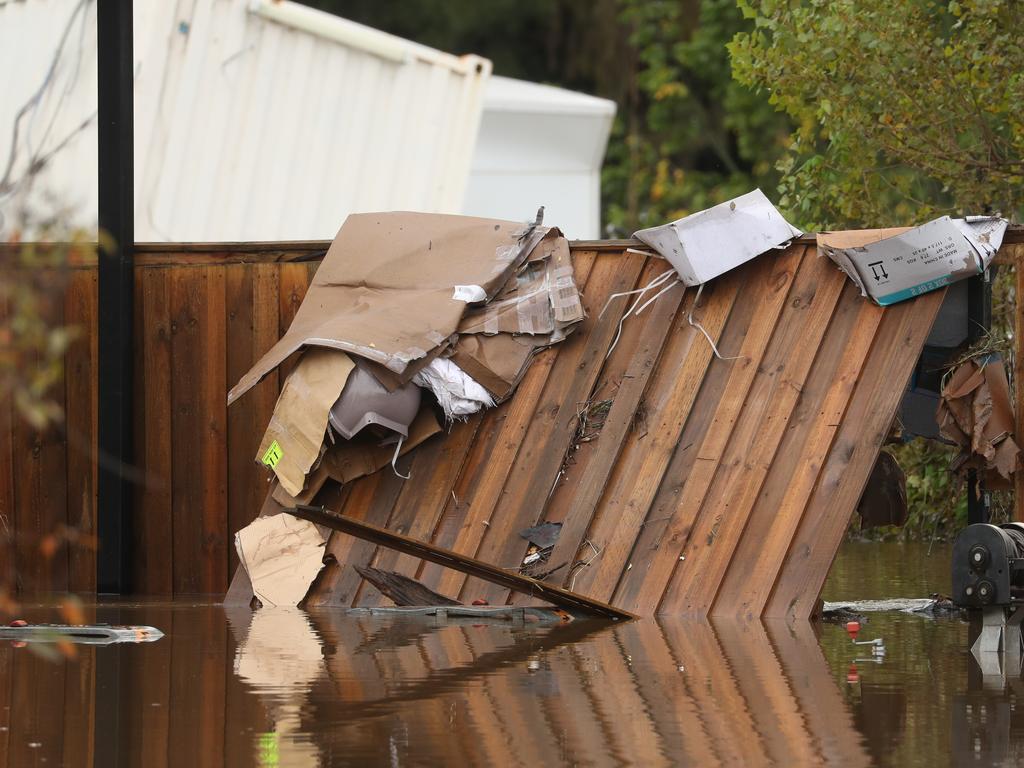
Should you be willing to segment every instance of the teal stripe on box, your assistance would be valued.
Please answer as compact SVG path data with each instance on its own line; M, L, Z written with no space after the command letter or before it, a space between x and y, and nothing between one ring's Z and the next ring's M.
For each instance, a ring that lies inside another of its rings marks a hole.
M947 275L942 277L916 285L900 291L875 298L876 303L882 306L886 306L906 300L945 286L953 282L952 275Z

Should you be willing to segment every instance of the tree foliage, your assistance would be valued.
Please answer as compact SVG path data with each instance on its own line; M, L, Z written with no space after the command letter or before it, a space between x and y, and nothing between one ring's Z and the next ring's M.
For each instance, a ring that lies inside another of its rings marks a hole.
M779 169L785 173L779 202L806 226L897 225L950 213L1000 212L1018 217L1024 198L1024 120L1018 107L1024 99L1024 54L1018 38L1024 15L1024 4L1013 0L905 0L738 0L755 27L737 35L730 48L736 78L768 95L771 103L791 116L796 127Z
M761 186L771 191L778 182L777 162L785 150L790 121L771 106L766 95L754 92L733 80L726 43L748 26L733 0L678 1L674 0L621 0L621 18L629 32L629 41L636 57L636 70L630 98L620 106L620 120L609 147L604 176L605 217L619 234L674 219Z

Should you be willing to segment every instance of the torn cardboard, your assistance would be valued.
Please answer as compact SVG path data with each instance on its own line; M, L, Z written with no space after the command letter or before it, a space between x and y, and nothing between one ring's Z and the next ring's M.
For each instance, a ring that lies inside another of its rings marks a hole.
M803 233L788 223L759 188L749 193L670 223L634 232L634 237L651 247L670 263L686 286L700 285L774 248L780 247Z
M323 566L325 539L314 523L299 520L289 515L278 514L258 518L235 534L235 544L241 565L251 581L254 595L265 605L280 606L297 606L304 598L312 582Z
M474 334L494 335L501 333L533 335L553 334L581 321L584 317L582 301L575 283L568 242L557 230L553 228L530 254L526 263L493 300L481 306L468 309L458 329L459 335Z
M301 494L308 474L320 457L330 410L337 400L354 366L350 357L344 353L329 349L310 349L301 358L285 382L257 454L257 461L270 468L288 493L295 496Z
M455 286L479 286L487 298L493 298L516 272L548 230L540 226L507 221L421 213L395 212L350 215L335 238L285 336L269 350L228 394L229 405L295 351L305 346L334 348L371 360L398 375L403 384L411 378L410 366L451 341L469 305L455 296Z
M886 229L820 233L817 237L819 255L826 255L839 266L859 288L862 294L881 306L891 305L984 272L998 251L1008 222L998 217L973 217L955 219L945 216L912 229Z
M1014 421L1007 378L1003 362L996 357L969 360L957 367L944 387L936 418L942 435L957 444L961 450L951 467L954 471L970 467L984 472L988 487L995 489L1008 487L1012 474L1016 471L1020 452L1013 435Z

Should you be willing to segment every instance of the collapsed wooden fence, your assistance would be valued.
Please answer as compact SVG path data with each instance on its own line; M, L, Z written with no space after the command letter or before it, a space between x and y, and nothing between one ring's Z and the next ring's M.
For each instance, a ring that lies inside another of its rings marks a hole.
M731 613L806 614L815 599L898 399L897 386L881 401L873 394L882 376L906 381L913 356L899 353L922 342L941 294L881 311L863 300L834 268L801 243L774 260L760 260L709 287L698 317L728 355L742 349L749 362L717 361L686 320L693 292L657 303L629 322L605 363L619 313L599 314L608 294L646 283L660 266L610 243L573 248L590 315L588 329L539 357L512 403L457 428L416 462L431 468L406 495L387 473L358 482L346 494L350 512L359 503L370 518L442 542L465 544L503 567L515 566L519 510L546 511L545 518L565 521L567 537L554 557L573 558L572 545L593 546L602 555L573 579L571 587L634 608L656 581L672 605ZM250 521L267 493L264 473L252 460L288 365L228 410L224 393L288 327L327 243L140 246L136 259L136 448L139 489L131 539L136 593L170 595L224 592L235 563L231 533ZM96 552L80 543L41 557L39 542L63 526L88 534L95 530L96 358L96 271L87 265L73 269L57 321L80 326L84 333L67 354L63 393L66 427L37 434L0 402L0 522L13 534L13 565L24 591L94 591ZM460 576L401 562L436 587L462 587ZM681 557L712 577L691 588L679 581ZM606 408L599 436L578 433L579 416ZM377 562L376 550L349 543L340 549ZM666 538L689 547L685 555L657 545ZM830 407L845 415L843 422L815 417ZM374 602L373 594L350 592L350 601ZM558 475L554 491L535 479ZM682 358L707 358L701 366L681 365ZM840 494L844 513L831 515ZM326 603L344 602L336 589Z

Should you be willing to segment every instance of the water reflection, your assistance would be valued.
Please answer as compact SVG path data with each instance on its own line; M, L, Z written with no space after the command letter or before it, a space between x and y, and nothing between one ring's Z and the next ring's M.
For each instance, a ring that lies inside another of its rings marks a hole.
M329 612L271 611L226 613L219 607L148 606L98 609L97 620L152 624L168 631L165 640L143 646L82 647L77 660L53 664L20 647L0 649L0 697L3 702L0 765L252 765L419 764L437 762L476 765L594 764L866 764L871 761L811 626L635 622L621 627L579 622L548 627L451 620L359 618Z
M972 629L959 620L893 614L873 615L860 638L884 637L887 653L880 663L837 627L802 624L639 622L617 626L583 623L553 626L347 616L339 613L274 610L226 612L218 606L152 605L94 607L88 620L157 626L168 636L141 646L80 647L77 660L45 661L28 648L0 647L0 766L413 765L436 763L478 765L638 764L751 765L1024 765L1024 711L1018 706L1024 685L1018 676L983 675L969 652ZM941 590L949 555L940 548L901 546L897 552L857 544L843 548L839 568L825 591L828 599L920 596ZM54 620L41 610L26 612L29 619Z

